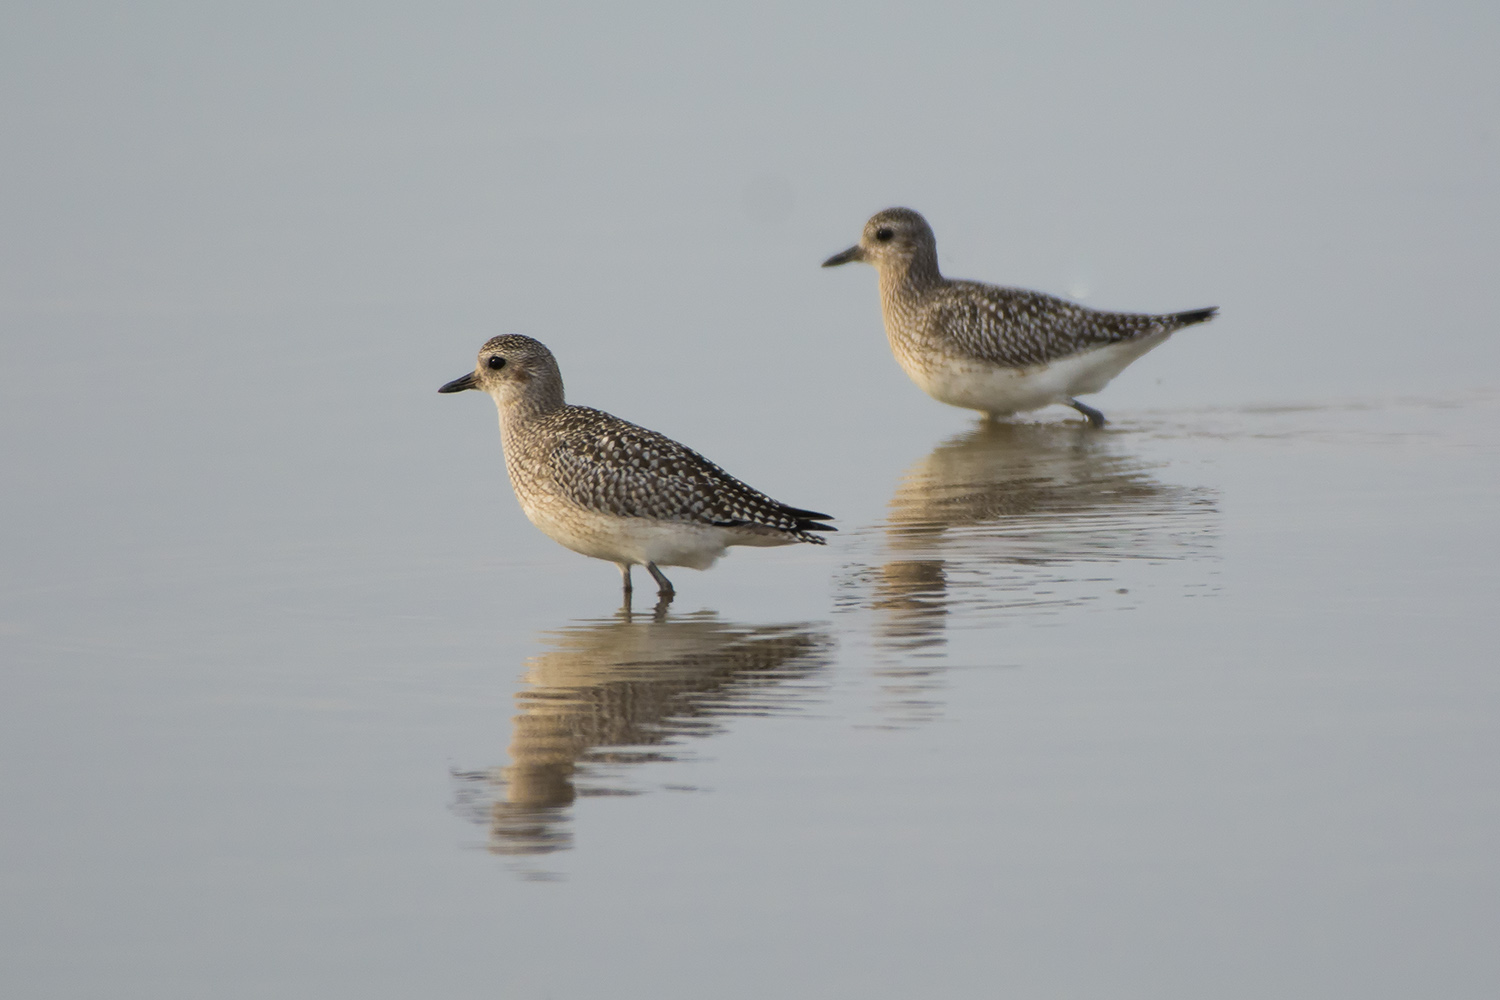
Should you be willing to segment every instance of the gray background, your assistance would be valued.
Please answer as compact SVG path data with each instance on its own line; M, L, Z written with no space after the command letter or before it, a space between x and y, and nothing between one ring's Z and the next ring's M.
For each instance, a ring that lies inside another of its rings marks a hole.
M12 996L1494 996L1497 689L1490 671L1498 474L1494 273L1500 260L1500 11L1492 4L881 6L572 6L9 3L0 14L0 640L1 962ZM509 495L489 402L434 394L501 331L536 335L558 353L571 397L677 436L773 496L836 514L842 530L829 547L737 552L709 574L679 570L672 621L617 630L615 571L562 550L528 525ZM1078 437L1060 410L1017 437L977 438L973 417L925 399L888 357L870 271L816 267L894 203L928 215L946 271L1142 312L1220 305L1223 315L1147 356L1094 400L1116 423L1104 437ZM579 801L550 816L572 849L518 857L487 824L528 690L594 691L618 646L647 663L723 663L724 637L771 626L802 636L812 653L765 681L778 695L724 689L660 719L659 760L581 760ZM545 665L582 646L602 654L560 683ZM985 502L958 516L925 506L952 492ZM1042 482L1016 510L1016 481Z

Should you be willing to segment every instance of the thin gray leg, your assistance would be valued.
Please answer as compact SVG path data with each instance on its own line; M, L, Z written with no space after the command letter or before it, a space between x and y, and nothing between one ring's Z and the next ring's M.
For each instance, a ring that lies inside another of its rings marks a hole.
M1066 403L1075 409L1083 415L1091 427L1102 428L1107 423L1104 415L1099 411L1081 402L1075 398L1069 398Z
M669 599L675 595L675 591L671 583L656 565L653 561L646 564L649 571L659 586L659 596Z
M627 601L632 593L633 587L631 576L631 565L627 563L618 563L617 565L621 572L623 584L623 591Z

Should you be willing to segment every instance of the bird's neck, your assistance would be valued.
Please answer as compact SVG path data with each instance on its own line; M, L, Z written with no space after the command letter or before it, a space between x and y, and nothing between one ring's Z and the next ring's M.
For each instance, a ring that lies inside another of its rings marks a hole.
M883 316L888 336L892 339L893 345L911 336L925 296L945 282L938 269L935 254L926 254L904 260L890 262L879 268L879 281Z
M505 394L496 398L502 435L507 437L517 429L566 407L561 381L555 379L532 383L519 387L520 391Z
M911 257L887 262L879 268L879 281L882 298L887 301L903 299L918 295L943 283L944 279L940 273L935 252L920 252Z

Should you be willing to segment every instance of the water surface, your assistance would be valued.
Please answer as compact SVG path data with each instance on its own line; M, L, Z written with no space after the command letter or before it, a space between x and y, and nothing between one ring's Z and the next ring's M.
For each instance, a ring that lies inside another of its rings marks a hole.
M1495 4L1203 10L1133 6L696 9L163 6L114 10L9 4L0 22L0 671L0 994L21 997L717 997L1486 998L1499 994L1500 685L1493 670L1500 416L1492 281L1500 257ZM838 516L830 545L735 551L710 572L676 572L677 601L622 609L615 569L562 550L528 525L508 492L490 401L435 393L497 332L536 335L558 354L570 397L675 436L772 496ZM992 425L923 397L889 358L871 271L817 267L890 204L911 204L934 224L944 271L1132 310L1223 309L1140 360L1092 401L1112 422L1094 434L1063 409Z

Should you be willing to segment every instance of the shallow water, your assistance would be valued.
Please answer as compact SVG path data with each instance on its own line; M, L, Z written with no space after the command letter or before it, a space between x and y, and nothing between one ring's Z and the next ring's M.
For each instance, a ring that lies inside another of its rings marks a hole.
M975 993L1002 981L1020 992L1119 990L1127 995L1478 995L1496 971L1487 943L1493 915L1497 685L1488 655L1500 399L1470 395L1324 406L1123 413L1101 434L1068 420L994 425L966 420L876 482L847 483L836 510L877 485L888 501L866 522L847 523L830 547L737 552L708 575L680 571L678 601L609 611L618 584L611 568L544 547L519 564L488 548L451 560L362 550L358 518L330 537L260 554L224 568L221 549L135 550L138 572L10 588L6 638L6 826L12 968L30 995L81 994L122 979L162 995L437 991L446 995L690 995L709 977L717 995Z
M22 997L1391 997L1493 998L1499 991L1500 686L1493 668L1500 426L1491 277L1500 258L1494 5L1311 12L1290 5L1189 17L1163 7L847 13L828 5L647 19L632 9L431 12L370 4L357 15L226 6L75 16L45 5L0 12L0 190L0 803L0 994ZM558 354L571 397L673 435L778 499L837 515L829 545L735 550L709 573L675 570L676 601L621 608L615 569L562 550L528 525L508 491L490 402L435 393L497 332L537 335ZM876 209L899 202L929 215L945 271L1146 311L1220 305L1220 317L1171 338L1091 399L1112 421L1094 433L1063 408L996 425L929 401L894 366L882 336L873 273L819 268Z

